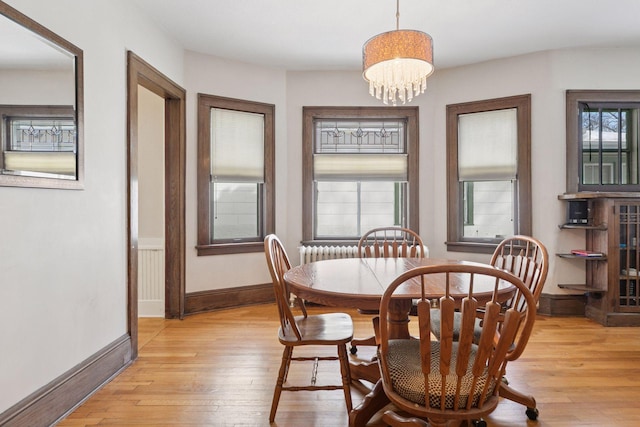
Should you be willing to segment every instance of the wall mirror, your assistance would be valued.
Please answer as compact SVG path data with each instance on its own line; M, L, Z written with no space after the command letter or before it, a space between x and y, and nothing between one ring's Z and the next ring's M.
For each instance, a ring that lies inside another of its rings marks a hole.
M82 50L0 0L0 115L1 119L0 146L0 186L40 187L46 188L79 189L83 188L83 55Z

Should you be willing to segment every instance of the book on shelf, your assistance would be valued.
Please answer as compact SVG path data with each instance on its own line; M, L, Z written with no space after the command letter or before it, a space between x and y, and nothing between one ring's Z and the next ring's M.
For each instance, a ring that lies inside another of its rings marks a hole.
M571 254L578 256L591 257L603 257L604 255L603 253L599 252L581 249L573 249L572 251L571 249Z

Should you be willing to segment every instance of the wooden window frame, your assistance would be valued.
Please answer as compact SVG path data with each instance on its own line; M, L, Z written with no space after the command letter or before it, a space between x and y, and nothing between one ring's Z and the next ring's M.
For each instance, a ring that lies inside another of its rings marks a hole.
M447 251L456 252L485 253L493 253L498 242L487 242L462 239L463 231L463 204L462 195L463 189L458 177L458 115L516 108L518 125L517 170L516 213L518 217L518 228L514 234L531 235L532 229L531 206L531 117L531 94L522 95L447 105L446 113L447 169Z
M240 253L263 252L264 244L262 240L253 242L212 243L210 238L211 234L210 209L210 178L211 152L210 147L211 109L216 108L263 114L265 122L264 143L264 170L263 200L261 212L261 221L262 239L268 234L273 233L275 229L275 129L274 125L275 117L275 106L270 104L223 97L198 93L198 126L197 203L198 243L196 247L199 256Z
M582 175L580 171L582 163L579 142L579 133L580 125L579 121L580 103L590 104L607 103L640 103L640 90L566 90L566 193L576 193L582 191L636 192L640 191L640 184L596 185L581 184Z
M407 148L408 184L407 227L419 233L419 119L419 107L337 107L325 106L323 107L303 107L303 159L302 163L303 173L303 196L302 200L303 230L303 244L333 244L342 243L346 244L357 243L353 241L331 240L333 241L316 240L313 232L314 216L313 196L314 182L313 162L314 146L314 121L318 119L356 120L361 119L391 119L406 120L406 142Z

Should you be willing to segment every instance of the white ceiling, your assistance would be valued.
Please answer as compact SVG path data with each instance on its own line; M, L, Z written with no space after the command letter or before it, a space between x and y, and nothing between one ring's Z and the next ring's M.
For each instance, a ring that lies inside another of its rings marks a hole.
M352 70L361 69L362 44L373 35L396 29L396 0L133 0L144 12L169 32L188 50L261 65L293 70ZM400 0L400 28L420 30L430 34L434 41L434 61L437 68L446 68L539 51L572 47L617 47L640 46L640 0Z

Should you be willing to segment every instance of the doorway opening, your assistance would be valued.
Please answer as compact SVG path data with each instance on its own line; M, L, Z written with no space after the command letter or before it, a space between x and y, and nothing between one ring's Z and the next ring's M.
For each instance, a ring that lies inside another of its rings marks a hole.
M131 340L132 360L136 359L138 351L138 249L139 233L138 160L139 156L138 123L139 86L164 99L164 248L164 284L165 318L182 318L184 314L185 284L185 170L186 145L185 114L186 91L129 50L127 54L127 121L128 206L127 210L128 232L128 330Z
M139 84L138 89L138 129L137 134L138 158L137 173L138 192L138 317L165 317L165 235L165 188L164 167L165 163L164 152L165 143L164 132L164 99Z

